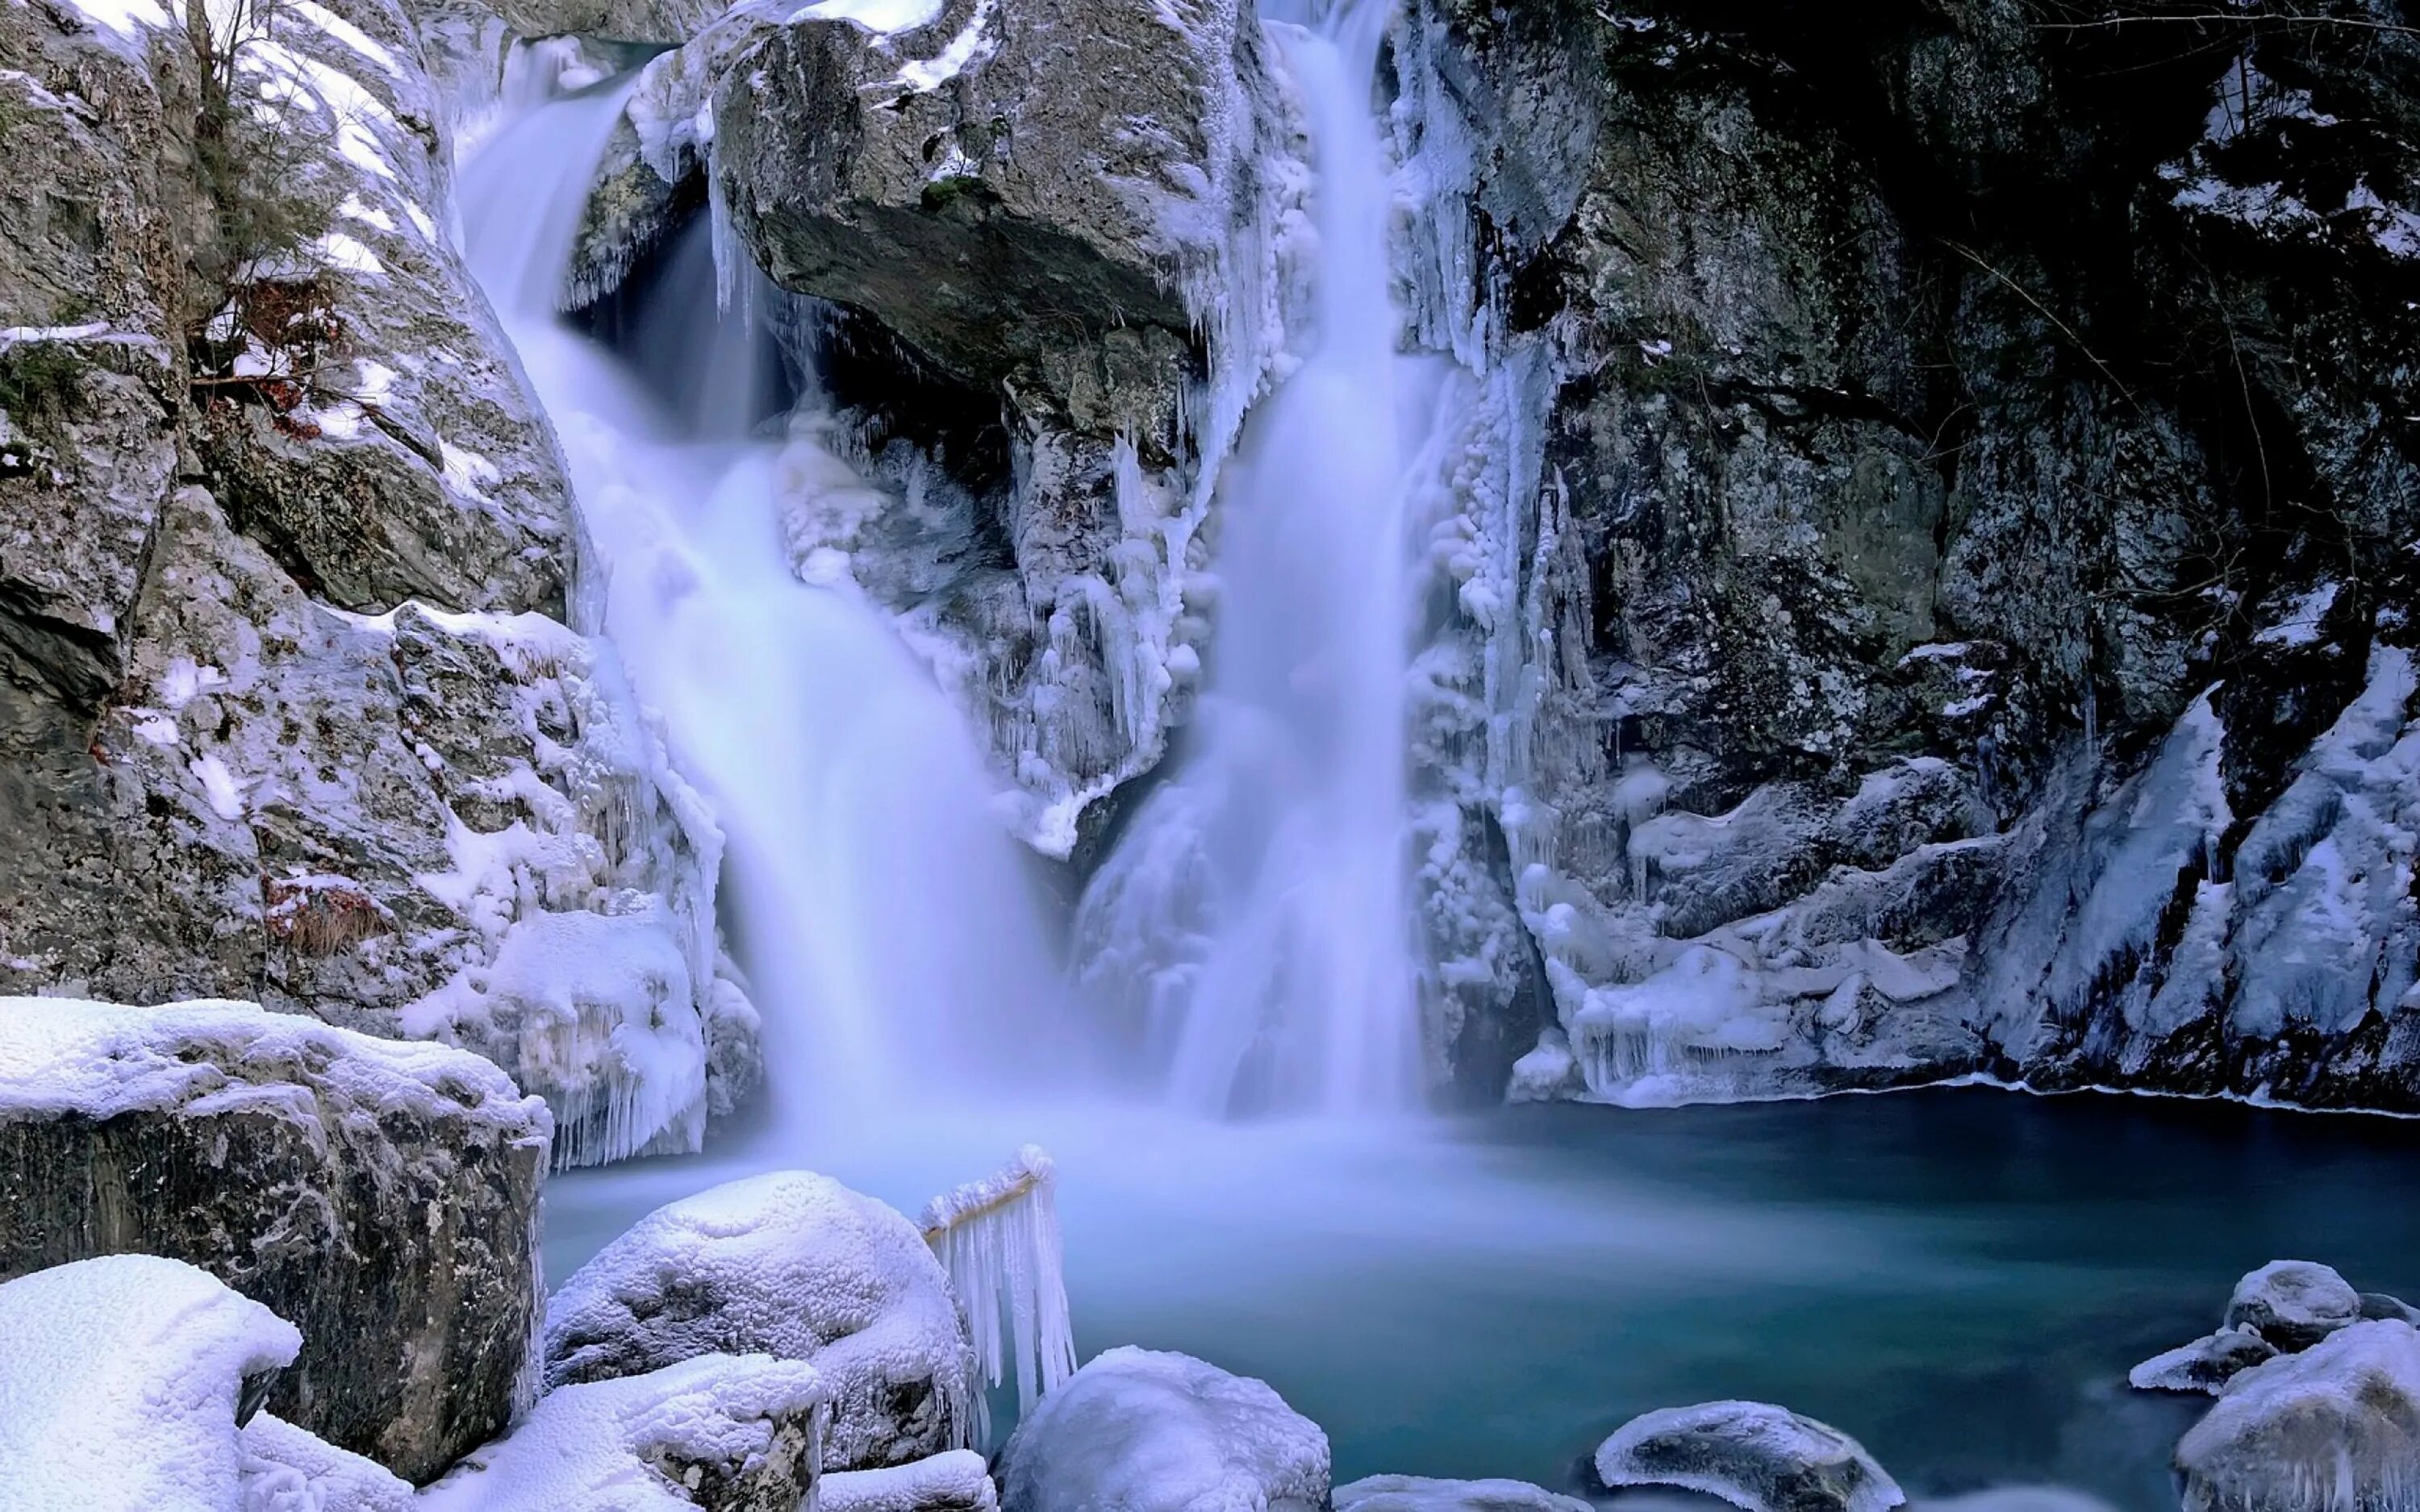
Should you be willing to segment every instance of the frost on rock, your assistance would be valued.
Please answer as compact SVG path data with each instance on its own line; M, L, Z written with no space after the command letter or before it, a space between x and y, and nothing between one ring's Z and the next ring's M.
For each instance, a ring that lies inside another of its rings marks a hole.
M421 1512L788 1512L813 1504L827 1391L816 1371L804 1363L761 1355L706 1354L645 1374L560 1387L541 1397L535 1411L508 1435L476 1451L416 1499Z
M0 1275L80 1260L108 1247L175 1256L222 1276L303 1330L303 1347L264 1398L290 1422L407 1476L426 1479L527 1406L538 1295L538 1191L550 1125L546 1109L484 1059L442 1046L380 1040L232 1002L128 1008L63 999L0 999Z
M2218 1395L2235 1375L2276 1357L2280 1350L2249 1327L2230 1326L2216 1333L2149 1359L2129 1370L2128 1384L2137 1390Z
M817 1485L818 1512L997 1512L997 1492L983 1456L971 1450L953 1450L927 1458L881 1469L827 1473Z
M1748 1512L1887 1512L1907 1500L1900 1489L1854 1440L1823 1424L1768 1404L1725 1401L1655 1412L1635 1419L1604 1442L1593 1457L1595 1474L1606 1487L1669 1486L1718 1497Z
M1264 1381L1238 1377L1182 1354L1120 1348L1096 1356L1022 1421L999 1458L1001 1499L1005 1512L1314 1512L1327 1504L1330 1489L1329 1448L1323 1430L1295 1412Z
M946 1271L967 1319L981 1381L994 1387L1013 1374L1021 1412L1029 1412L1043 1395L1059 1387L1077 1368L1063 1273L1063 1244L1055 1203L1056 1167L1047 1153L1029 1144L999 1172L934 1198L921 1213L920 1227ZM977 1385L972 1443L986 1444L990 1437L986 1394Z
M413 1490L411 1485L370 1460L338 1449L269 1413L261 1412L241 1429L242 1488L241 1512L413 1512Z
M154 1257L131 1255L84 1260L0 1284L0 1465L8 1468L0 1496L22 1512L236 1512L245 1460L237 1429L273 1373L295 1359L302 1340L294 1327L194 1266Z
M2225 1326L2254 1331L2281 1351L2291 1352L2309 1348L2327 1335L2362 1319L2362 1296L2332 1268L2305 1260L2276 1260L2251 1272L2240 1280L2227 1304Z
M973 1425L973 1363L948 1278L914 1226L899 1213L819 1175L787 1171L729 1183L659 1209L609 1245L554 1292L545 1322L545 1380L551 1388L634 1375L706 1353L763 1353L813 1363L828 1385L831 1412L822 1465L830 1470L866 1469L922 1459L970 1442Z
M2351 1323L2300 1353L2284 1356L2235 1377L2208 1415L2184 1435L2176 1451L2188 1512L2401 1512L2420 1497L2420 1333L2401 1320Z
M1369 1477L1336 1488L1333 1494L1334 1512L1582 1512L1590 1504L1577 1498L1551 1492L1529 1483L1505 1479L1454 1480L1384 1474Z

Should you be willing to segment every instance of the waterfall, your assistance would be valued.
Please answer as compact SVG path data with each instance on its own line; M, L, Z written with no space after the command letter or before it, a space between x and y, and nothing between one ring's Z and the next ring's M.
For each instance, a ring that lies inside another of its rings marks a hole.
M1419 409L1421 390L1400 353L1389 262L1390 168L1372 106L1376 65L1389 13L1386 0L1309 1L1308 25L1272 22L1306 103L1315 156L1316 263L1299 367L1253 414L1222 479L1218 629L1193 745L1178 773L1138 813L1087 894L1077 930L1088 984L1137 1025L1179 1103L1214 1114L1255 1105L1337 1112L1408 1105L1419 1088L1419 1033L1413 982L1406 811L1406 683L1412 588L1404 495L1419 427L1398 417Z
M784 520L847 492L880 499L827 448L800 342L788 342L786 372L768 324L776 291L724 303L703 220L652 276L622 356L563 320L556 309L595 172L623 110L628 83L549 102L501 129L462 170L465 252L519 350L529 383L555 424L607 578L603 622L644 702L660 714L675 761L709 801L726 838L725 923L762 1011L772 1127L787 1149L812 1132L882 1112L907 1114L974 1088L1029 1087L1067 1062L1069 1044L1053 1033L1063 991L992 781L958 712L845 571L817 570L812 587L792 560ZM810 395L785 417L785 397Z

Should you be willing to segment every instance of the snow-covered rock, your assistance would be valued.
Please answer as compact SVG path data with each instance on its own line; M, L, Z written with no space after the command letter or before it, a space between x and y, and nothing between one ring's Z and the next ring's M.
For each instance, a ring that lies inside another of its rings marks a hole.
M2302 1352L2279 1358L2235 1377L2208 1415L2184 1435L2176 1451L2188 1512L2389 1512L2411 1505L2420 1477L2420 1333L2402 1321L2360 1321L2333 1332Z
M266 1399L287 1421L411 1479L425 1479L499 1429L529 1401L539 1292L536 1233L550 1126L547 1111L485 1059L438 1045L384 1041L236 1003L194 1003L142 1010L63 999L0 999L0 1274L21 1273L123 1249L174 1256L213 1273L302 1329L301 1351Z
M971 1450L954 1450L923 1459L879 1469L826 1473L817 1487L821 1512L996 1512L999 1498L983 1456Z
M1907 1500L1896 1483L1854 1439L1819 1422L1768 1404L1725 1401L1650 1412L1631 1421L1603 1443L1592 1458L1596 1476L1606 1487L1668 1486L1716 1496L1749 1512L1885 1512Z
M766 1356L709 1354L643 1375L567 1386L550 1392L509 1435L476 1451L416 1500L421 1512L791 1512L813 1504L824 1387L812 1365Z
M1529 1483L1502 1479L1463 1481L1386 1474L1363 1478L1333 1489L1334 1512L1584 1512L1589 1504L1579 1499L1548 1491Z
M2309 1348L2331 1334L2362 1319L2362 1296L2332 1268L2305 1260L2276 1260L2253 1271L2240 1280L2229 1300L2225 1319L2226 1327L2253 1330L2282 1352L2291 1352Z
M2235 1375L2277 1357L2279 1350L2249 1326L2230 1326L2191 1343L2159 1354L2133 1366L2128 1376L2128 1384L2138 1390L2219 1394Z
M823 1469L852 1470L905 1464L961 1446L971 1430L973 1356L946 1275L914 1226L900 1213L818 1174L783 1171L737 1181L674 1202L643 1219L560 1286L547 1307L544 1338L545 1379L550 1389L641 1374L704 1353L760 1353L813 1363L827 1386L832 1419L823 1441Z
M1183 1354L1121 1348L1097 1355L1020 1423L999 1460L1003 1512L1316 1512L1329 1501L1330 1465L1327 1437L1260 1381L1238 1377Z
M242 1512L412 1512L412 1486L366 1458L340 1450L267 1412L260 1412L244 1425L240 1439L242 1460Z
M59 1266L0 1284L0 1497L13 1512L237 1512L245 1470L238 1420L256 1409L271 1376L294 1360L302 1341L293 1326L192 1265L149 1256L123 1255Z

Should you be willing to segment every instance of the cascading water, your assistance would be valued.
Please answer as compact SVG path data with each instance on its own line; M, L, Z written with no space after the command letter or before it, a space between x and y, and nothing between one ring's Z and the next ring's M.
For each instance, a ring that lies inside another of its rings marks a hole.
M1390 11L1386 0L1309 1L1296 25L1273 18L1309 111L1318 171L1312 207L1317 236L1310 342L1297 370L1255 412L1220 486L1226 519L1219 558L1219 630L1192 752L1180 774L1146 804L1088 894L1077 931L1089 981L1120 1010L1144 1017L1179 1103L1214 1114L1250 1104L1334 1112L1405 1106L1418 1093L1419 1044L1410 950L1404 698L1411 591L1404 505L1408 452L1398 409L1419 393L1399 353L1388 255L1389 167L1371 105L1376 62Z
M766 291L723 316L703 224L668 263L634 325L637 370L566 324L555 310L594 173L627 97L627 85L551 102L504 127L463 170L461 197L468 258L502 314L533 387L556 424L608 579L604 620L643 699L663 716L676 762L710 800L725 835L734 944L763 1007L773 1129L794 1159L813 1131L983 1088L1029 1088L1066 1062L1069 1045L1051 1032L1060 980L983 765L959 717L879 610L826 563L814 587L801 580L785 541L785 511L815 508L866 485L819 442L820 422L807 406L768 436Z

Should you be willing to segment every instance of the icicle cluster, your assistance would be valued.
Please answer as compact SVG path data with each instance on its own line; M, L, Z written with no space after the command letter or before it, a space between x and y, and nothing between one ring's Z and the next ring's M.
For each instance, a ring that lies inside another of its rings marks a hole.
M1055 1165L1041 1148L1028 1144L999 1172L934 1198L919 1221L924 1236L952 1280L969 1325L982 1382L996 1387L1014 1368L1020 1413L1075 1372L1076 1359L1063 1271L1063 1241L1055 1204ZM989 1440L988 1401L978 1388L972 1416L973 1447Z

